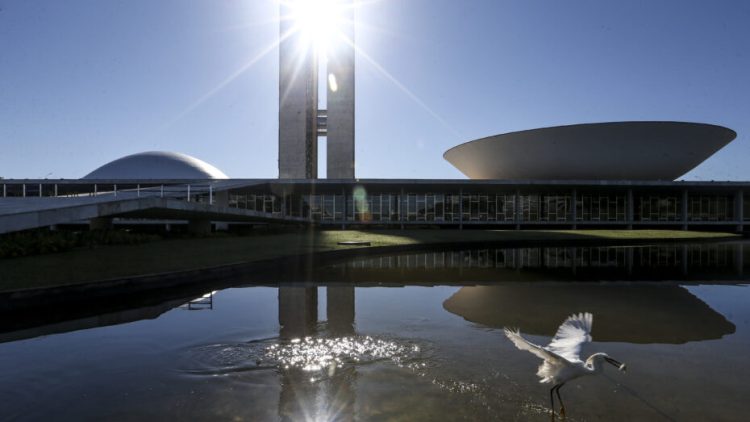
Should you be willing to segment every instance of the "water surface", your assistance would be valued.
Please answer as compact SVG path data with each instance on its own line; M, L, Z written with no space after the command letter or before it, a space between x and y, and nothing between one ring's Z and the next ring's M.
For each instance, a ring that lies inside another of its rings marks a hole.
M502 326L518 327L533 342L545 344L565 317L575 312L593 312L593 342L584 347L584 356L601 350L628 364L627 374L608 367L603 374L569 382L562 390L570 420L744 420L750 409L744 384L750 372L750 300L744 256L747 246L738 243L630 248L555 248L443 250L364 258L327 264L315 269L312 281L277 280L270 274L263 286L237 286L182 299L84 315L78 310L43 323L6 323L0 338L0 419L12 420L549 420L548 387L539 383L535 375L538 358L515 348L502 334Z

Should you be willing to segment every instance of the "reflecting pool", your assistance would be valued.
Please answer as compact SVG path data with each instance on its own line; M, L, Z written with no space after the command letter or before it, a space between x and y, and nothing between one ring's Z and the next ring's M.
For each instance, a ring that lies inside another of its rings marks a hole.
M31 318L8 315L0 324L0 420L413 420L549 420L549 386L538 383L535 373L540 359L517 349L503 334L503 327L519 328L530 341L545 345L562 321L575 312L593 313L593 342L584 345L583 356L604 351L629 365L626 374L608 366L603 374L570 382L563 390L568 420L745 420L750 411L745 383L750 375L750 294L745 243L674 246L436 250L351 259L321 264L302 280L288 280L280 274L257 275L260 281L229 280L215 291L162 293L146 303L137 301L112 308L71 309Z

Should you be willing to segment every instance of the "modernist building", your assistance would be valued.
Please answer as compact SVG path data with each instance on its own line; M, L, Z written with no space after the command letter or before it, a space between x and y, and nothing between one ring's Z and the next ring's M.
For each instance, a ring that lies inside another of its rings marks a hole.
M750 182L687 182L675 181L735 138L735 131L710 124L670 122L623 122L586 124L547 128L498 135L461 144L445 152L444 157L471 179L465 180L355 180L354 45L353 7L342 7L341 35L328 50L325 66L303 31L297 30L294 20L281 19L279 94L279 179L229 179L218 169L195 158L179 154L154 152L131 155L105 165L79 180L1 180L0 232L112 217L182 219L205 231L211 221L310 224L331 227L415 227L580 228L584 227L713 229L744 231L750 221ZM327 143L327 179L318 179L317 161L318 140L324 136ZM326 82L327 105L319 105L318 86L321 69ZM291 15L290 2L281 2L281 17ZM352 0L339 0L349 6Z
M446 151L443 157L471 179L534 180L653 180L672 181L687 173L717 151L736 138L736 132L720 126L695 123L652 121L606 123L582 124L529 130L488 137L462 144Z
M134 154L117 159L100 167L83 177L83 179L96 180L144 180L155 179L159 180L180 179L194 180L211 179L228 179L228 176L214 166L194 157L180 153L157 151L152 151Z
M355 105L354 101L355 87L355 69L353 7L353 0L341 1L338 12L342 14L337 36L331 38L325 57L319 57L323 53L317 50L305 30L295 27L300 24L294 19L284 18L295 15L294 2L280 2L280 13L282 17L280 27L279 66L279 179L316 179L318 175L318 138L326 138L327 148L326 166L328 179L353 179L355 175L354 161L355 149ZM321 64L325 64L323 76L327 87L327 105L320 109L318 90Z

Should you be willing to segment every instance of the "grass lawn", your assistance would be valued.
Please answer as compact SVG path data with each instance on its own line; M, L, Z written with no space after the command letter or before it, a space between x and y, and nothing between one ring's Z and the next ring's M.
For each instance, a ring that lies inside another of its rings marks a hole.
M442 243L565 240L593 239L606 240L676 240L733 238L737 236L728 233L655 230L550 230L528 231L478 230L423 230L339 231L302 230L292 233L246 236L225 236L157 241L145 244L109 246L92 249L82 249L54 254L0 260L0 291L56 286L140 275L193 269L333 250L358 248L363 246L340 246L337 242L349 240L371 242L372 247Z

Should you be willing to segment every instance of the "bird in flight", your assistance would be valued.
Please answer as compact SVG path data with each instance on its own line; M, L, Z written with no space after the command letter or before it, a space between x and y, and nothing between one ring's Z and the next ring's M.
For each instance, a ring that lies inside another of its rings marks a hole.
M519 349L528 351L542 359L543 363L539 367L537 375L541 378L540 382L551 384L550 394L551 410L554 418L555 411L553 394L555 392L560 403L560 416L565 417L565 408L560 395L560 388L564 386L566 382L587 375L596 374L602 372L604 362L610 363L622 371L626 371L626 365L610 357L605 353L594 353L583 362L580 358L580 352L583 344L592 340L590 333L594 316L590 313L580 313L569 316L560 326L549 344L545 347L532 343L521 336L519 330L504 329L504 333L514 344Z

